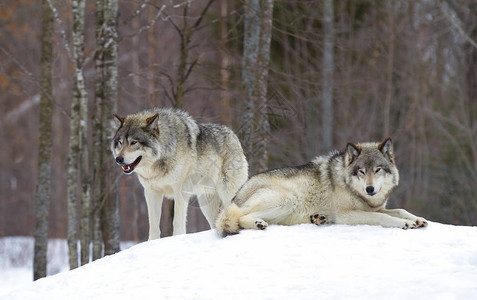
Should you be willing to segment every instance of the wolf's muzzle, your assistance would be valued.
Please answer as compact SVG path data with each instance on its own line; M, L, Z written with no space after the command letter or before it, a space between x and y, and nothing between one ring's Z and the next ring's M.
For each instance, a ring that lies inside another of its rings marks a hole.
M134 171L135 167L138 165L142 158L142 156L139 156L133 163L129 164L125 164L124 161L124 157L120 156L119 156L115 159L117 163L117 164L121 166L125 174L129 174Z

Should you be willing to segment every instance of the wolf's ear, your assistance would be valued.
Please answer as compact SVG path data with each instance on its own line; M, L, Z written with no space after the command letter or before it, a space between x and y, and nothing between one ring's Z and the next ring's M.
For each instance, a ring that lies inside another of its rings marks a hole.
M378 148L384 156L394 164L395 164L394 155L393 145L392 141L390 137L387 137L385 140L378 145Z
M118 122L119 120L119 123L116 122L119 128L120 127L123 125L123 124L125 120L125 117L122 117L116 114L113 114L113 115Z
M149 127L157 121L159 113L157 113L152 116L147 118L146 121L147 125L146 126L147 129Z
M355 145L352 143L348 143L346 147L346 156L345 154L347 165L349 165L359 156L361 152L361 148L359 146Z

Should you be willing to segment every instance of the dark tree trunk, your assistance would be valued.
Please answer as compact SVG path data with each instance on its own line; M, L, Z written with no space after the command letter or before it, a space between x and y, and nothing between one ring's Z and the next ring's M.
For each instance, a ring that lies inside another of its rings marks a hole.
M35 222L35 236L33 272L34 281L47 275L47 254L48 232L48 220L50 199L51 171L52 125L52 112L53 108L52 93L52 72L54 21L53 13L47 0L42 0L42 34L41 41L42 45L41 62L40 94L39 117L39 144L38 169L36 195Z
M323 68L322 72L323 76L322 89L322 110L321 114L322 118L322 151L328 151L332 148L333 140L333 85L334 63L334 15L333 0L324 0L323 3L324 42L323 59Z
M267 169L268 161L268 153L267 149L270 132L270 128L267 113L267 94L268 72L270 57L270 47L272 23L273 11L273 0L246 0L244 6L245 11L244 28L244 44L242 68L242 81L246 90L245 110L242 119L242 127L240 131L243 148L249 162L249 172L253 174Z

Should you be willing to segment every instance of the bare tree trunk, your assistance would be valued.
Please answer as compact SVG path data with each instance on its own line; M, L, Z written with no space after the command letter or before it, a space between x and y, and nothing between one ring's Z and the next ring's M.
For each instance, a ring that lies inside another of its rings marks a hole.
M388 0L387 4L389 23L389 28L391 32L390 36L389 47L389 53L388 62L386 70L386 78L387 82L386 87L386 93L384 105L384 111L383 115L384 117L383 136L386 137L390 135L390 117L391 103L393 92L393 79L394 57L395 40L394 25L394 11L393 4L392 0Z
M267 170L268 166L268 145L270 134L270 128L267 110L268 110L267 97L268 75L270 56L270 48L272 29L273 7L273 0L266 0L261 1L260 24L260 42L258 52L257 74L258 78L256 87L257 101L255 116L257 120L257 140L255 154L257 159L256 164L257 171L260 172Z
M118 53L117 42L117 26L118 4L117 0L96 0L96 41L98 50L95 59L96 82L95 93L95 114L93 120L94 129L93 134L93 152L94 174L95 183L93 189L94 198L93 219L93 259L101 258L101 240L104 245L104 254L109 255L120 251L119 236L119 203L115 173L111 169L111 154L109 148L110 138L114 132L114 125L111 115L116 112L117 102L117 57Z
M323 68L322 72L323 76L322 98L322 150L327 151L331 149L333 144L333 85L334 63L334 15L333 0L323 0L323 19L324 39L323 62Z
M78 267L78 228L77 209L78 177L79 173L78 168L79 138L78 136L79 114L79 107L75 97L72 98L72 107L70 115L70 126L69 149L67 168L67 194L68 196L67 200L68 222L67 239L69 259L69 265L70 269L74 269Z
M103 198L105 187L105 180L103 170L103 165L102 156L103 148L102 137L103 125L102 121L103 117L102 111L103 111L104 94L103 85L103 67L104 63L103 60L104 52L102 48L104 45L104 30L103 26L104 22L103 7L104 5L103 0L97 0L96 3L95 22L96 46L98 49L95 54L95 106L93 120L92 119L93 127L92 133L93 137L93 183L92 187L93 197L93 208L92 212L93 216L93 222L92 239L93 247L92 260L101 259L102 253L101 211L103 204Z
M230 96L229 87L230 75L228 70L229 64L229 59L228 55L226 51L227 29L227 25L226 21L227 15L227 1L220 1L220 20L219 24L220 28L220 78L221 98L220 100L223 105L226 125L231 126L232 124L232 115L230 103Z
M191 9L191 0L188 0L184 5L183 16L183 25L181 29L174 23L173 24L181 39L180 44L179 63L177 73L177 83L174 93L173 91L174 103L174 107L180 109L183 107L183 100L185 92L185 84L189 77L193 69L200 59L196 57L193 62L189 62L190 44L192 36L198 28L205 14L214 0L209 0L195 23L189 26L190 11Z
M91 239L90 226L90 182L89 163L88 130L88 99L83 75L84 51L84 38L85 4L84 0L73 1L73 54L75 65L74 71L75 73L73 82L74 84L74 90L73 94L75 102L79 104L78 132L79 144L80 177L82 190L81 199L82 215L80 225L81 259L81 264L83 265L89 262L89 252Z
M72 35L73 37L73 63L74 67L73 84L73 94L70 117L70 127L69 150L67 171L68 191L68 198L67 202L68 214L68 241L69 263L70 269L78 268L78 249L77 245L78 239L78 228L77 211L78 205L77 201L78 181L79 176L78 165L80 159L81 148L80 135L81 103L86 96L86 92L84 84L84 79L82 70L83 60L84 38L84 16L85 4L83 0L72 1L73 21Z
M107 30L106 29L104 39L105 43L102 48L104 52L103 60L103 72L104 76L103 80L104 98L102 116L102 133L103 149L102 154L103 170L105 170L106 185L105 187L108 191L105 195L104 205L102 209L102 232L104 247L104 254L109 255L120 251L119 230L119 200L117 190L117 186L115 173L111 171L111 155L109 148L110 137L114 135L115 126L111 117L117 110L117 88L118 80L117 67L118 45L117 28L118 0L105 0L105 6L103 7L104 19Z
M147 31L148 55L149 66L150 70L155 70L155 53L156 39L155 37L154 26ZM148 75L151 76L148 81L148 93L149 101L151 105L158 106L158 101L156 100L155 85L155 77L152 75ZM151 5L148 10L149 22L153 22L155 15L155 7ZM150 72L154 74L154 71Z
M185 3L184 7L183 18L183 28L180 32L180 39L181 37L180 46L180 51L178 71L178 82L177 87L175 93L175 99L174 107L182 110L183 104L184 90L184 86L186 78L186 66L188 58L189 52L189 45L191 37L192 30L188 30L189 27L188 24L189 13L191 4L190 0Z
M270 46L272 22L273 4L273 0L246 0L244 6L245 13L244 26L244 47L242 69L242 80L246 90L245 110L243 114L241 132L242 144L246 155L249 161L249 170L251 174L266 170L268 162L268 154L267 147L270 131L267 113L267 86L268 70L270 55Z
M39 115L39 146L38 169L36 195L35 222L35 240L34 251L33 274L34 280L47 276L47 254L48 232L48 216L50 200L51 170L52 126L52 112L53 106L52 95L52 72L54 21L53 13L47 0L42 0L42 34L41 41L42 45L41 62L40 94Z
M249 170L250 174L254 174L256 170L256 165L253 153L254 118L255 104L256 101L254 93L256 81L254 79L255 68L257 64L260 30L260 24L258 15L260 10L259 0L246 0L244 4L244 35L243 50L242 73L242 81L246 90L245 108L242 118L242 124L240 132L242 145L249 164Z

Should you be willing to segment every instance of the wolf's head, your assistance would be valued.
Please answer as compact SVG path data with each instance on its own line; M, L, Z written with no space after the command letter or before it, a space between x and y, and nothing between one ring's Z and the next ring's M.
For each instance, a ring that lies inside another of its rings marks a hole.
M352 191L368 201L371 206L375 205L379 205L382 201L386 201L389 194L398 184L399 176L395 163L394 158L393 144L390 138L386 138L382 143L365 143L356 145L348 142L345 152L346 178L347 184Z
M121 117L117 115L113 115L119 122L119 126L111 143L111 150L117 164L120 165L125 174L130 174L138 168L139 169L149 161L157 159L158 151L159 147L158 143L159 131L157 125L158 113L151 116L146 116L141 114L129 115L125 117Z

